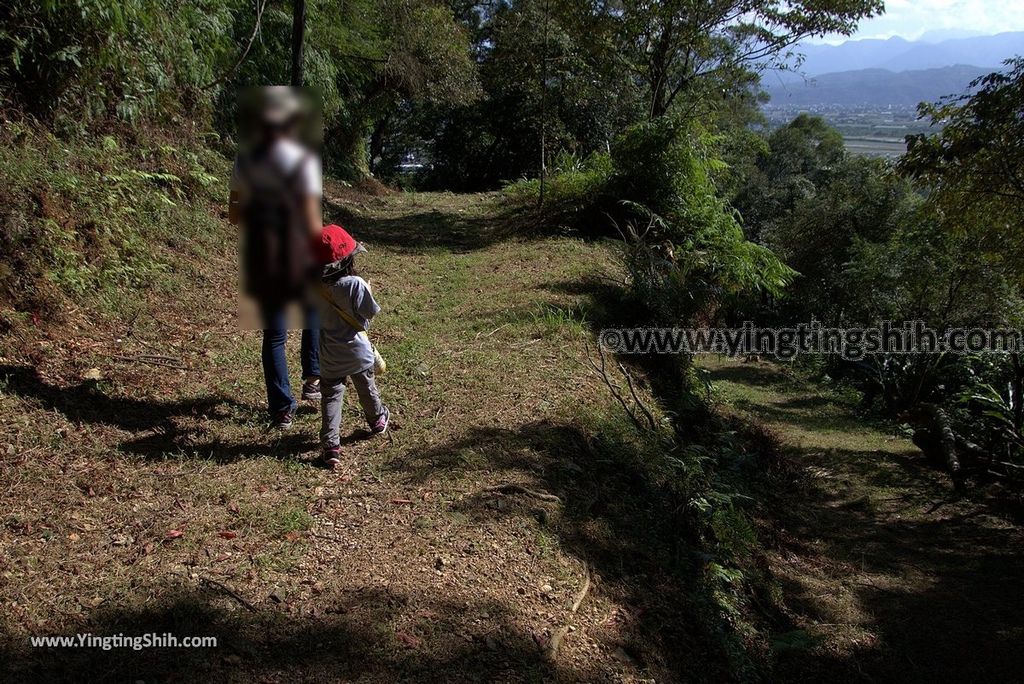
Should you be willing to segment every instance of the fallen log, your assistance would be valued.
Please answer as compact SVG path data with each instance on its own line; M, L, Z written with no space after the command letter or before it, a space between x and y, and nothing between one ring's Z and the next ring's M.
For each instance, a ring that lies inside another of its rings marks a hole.
M916 426L912 440L929 458L942 464L950 476L956 491L963 492L965 487L964 475L959 456L957 444L958 438L952 427L948 416L942 408L933 404L922 404L912 411L904 415Z

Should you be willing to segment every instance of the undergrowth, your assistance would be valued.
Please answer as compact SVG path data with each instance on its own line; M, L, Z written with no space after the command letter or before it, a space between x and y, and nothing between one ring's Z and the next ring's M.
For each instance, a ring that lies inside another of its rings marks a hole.
M699 410L678 417L700 427L685 438L667 421L652 429L639 429L623 411L600 410L580 417L591 451L591 475L598 493L590 493L582 508L592 516L595 500L613 502L598 508L612 538L629 538L639 558L638 576L665 574L679 589L679 595L651 598L648 610L685 613L696 634L727 668L732 678L755 679L771 670L771 618L779 591L765 567L763 547L754 523L759 492L782 474L774 467L776 442L758 426ZM598 550L607 544L595 538L590 546Z
M39 324L53 321L70 302L89 305L111 313L124 311L124 291L153 288L170 293L180 281L195 271L195 263L223 247L222 227L209 210L211 202L223 200L229 168L225 158L188 141L173 141L160 134L147 141L124 141L115 136L60 138L29 123L8 120L0 122L0 234L9 255L0 266L0 325L7 329L28 321Z

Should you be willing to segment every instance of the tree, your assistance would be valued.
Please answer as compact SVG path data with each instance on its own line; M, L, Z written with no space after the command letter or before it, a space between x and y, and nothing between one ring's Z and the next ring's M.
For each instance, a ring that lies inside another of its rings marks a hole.
M430 153L434 167L430 184L463 189L494 187L502 181L538 174L542 130L545 138L544 148L549 161L563 151L581 159L598 150L605 150L616 135L640 117L639 90L620 66L608 16L594 13L589 0L518 0L498 5L481 16L475 42L484 97L473 106L434 112L433 126L424 128L421 136L430 142Z
M749 237L757 240L765 230L778 221L787 222L799 199L814 195L819 188L827 184L838 166L842 164L846 156L841 133L826 124L822 118L801 114L787 125L774 131L764 140L765 146L754 153L753 166L748 166L742 179L731 181L734 188L732 202L743 218ZM732 144L738 144L745 136L740 133L732 133L729 137Z
M377 0L351 3L334 0L325 8L321 32L327 37L328 56L335 62L346 66L337 73L334 85L343 104L340 114L328 127L328 139L346 171L356 177L369 175L371 157L380 152L383 138L393 115L403 100L457 106L474 100L480 92L466 29L457 22L451 10L442 3L431 0ZM356 41L330 39L352 26L359 27Z
M648 101L647 113L650 118L664 116L682 97L690 106L717 90L743 80L746 73L780 65L788 48L804 38L829 33L848 35L854 31L859 20L880 14L884 6L880 0L594 0L596 10L616 19L621 50L629 68L646 86Z
M1024 57L1006 61L1007 71L989 74L973 82L970 93L934 104L921 104L919 113L943 129L937 134L908 136L908 153L900 160L899 169L928 187L930 201L940 214L947 229L972 234L982 250L1011 270L1015 281L1024 287L1024 115Z

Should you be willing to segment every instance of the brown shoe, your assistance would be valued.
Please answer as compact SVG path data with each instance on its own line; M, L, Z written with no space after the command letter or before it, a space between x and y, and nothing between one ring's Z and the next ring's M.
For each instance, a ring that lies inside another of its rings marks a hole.
M320 379L317 377L312 377L305 380L303 384L301 396L303 400L319 401L322 397L320 386Z

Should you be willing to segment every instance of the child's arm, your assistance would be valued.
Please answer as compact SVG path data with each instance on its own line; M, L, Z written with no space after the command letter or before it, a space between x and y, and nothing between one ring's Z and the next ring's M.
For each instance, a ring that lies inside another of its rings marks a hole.
M372 320L381 310L380 306L375 300L366 281L361 278L358 279L359 286L354 290L352 302L353 310L356 314L368 322Z

